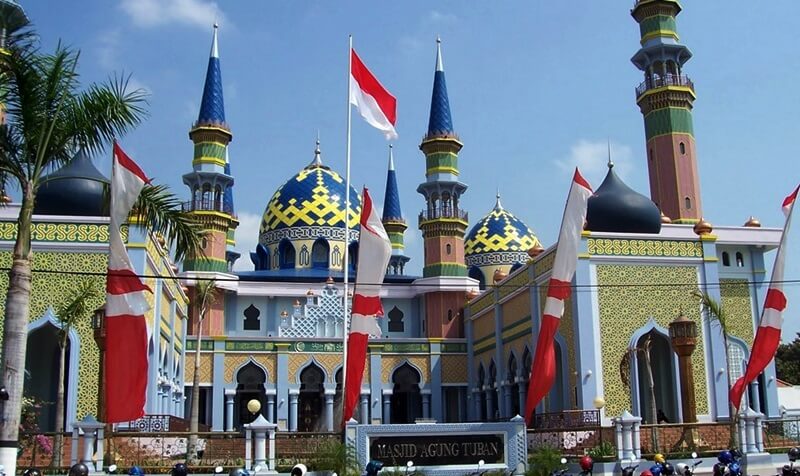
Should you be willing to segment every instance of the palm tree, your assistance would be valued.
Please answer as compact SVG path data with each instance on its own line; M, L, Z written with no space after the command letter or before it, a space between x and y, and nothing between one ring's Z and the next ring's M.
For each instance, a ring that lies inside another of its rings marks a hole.
M198 280L195 287L195 297L197 300L197 316L196 325L197 333L194 360L194 369L192 385L191 405L190 414L190 433L187 445L187 459L190 463L195 464L197 457L197 448L199 424L200 361L202 338L202 323L206 316L208 310L216 301L216 293L217 291L216 282L213 278L209 280Z
M80 283L77 288L73 289L66 300L57 308L57 318L61 325L58 334L59 356L59 367L55 413L56 420L52 462L51 467L60 468L62 464L64 421L64 385L66 354L66 349L70 331L77 322L92 315L96 302L102 295L100 286L97 280L88 280Z
M726 361L725 367L729 369L725 374L728 391L731 386L729 365L730 361L728 314L722 304L707 293L699 290L693 290L692 295L700 301L703 317L710 323L716 322L719 326L722 332ZM729 443L731 447L735 446L737 438L737 434L735 426L736 409L729 401L730 423L730 430L731 434Z
M0 186L11 182L21 191L21 202L6 299L2 347L2 383L8 392L9 398L2 407L0 433L0 463L10 474L16 469L16 442L18 438L31 292L31 236L32 214L38 188L45 173L69 162L75 151L82 148L91 153L100 153L115 137L123 135L140 123L145 116L146 95L142 90L129 91L127 79L116 77L103 84L93 84L81 90L77 68L79 53L59 45L53 54L42 53L30 34L8 37L6 48L0 55L0 103L6 107L6 122L0 125ZM198 229L189 218L180 214L178 200L161 187L153 187L143 193L137 205L136 212L152 230L161 232L175 244L177 259L200 249L200 237Z

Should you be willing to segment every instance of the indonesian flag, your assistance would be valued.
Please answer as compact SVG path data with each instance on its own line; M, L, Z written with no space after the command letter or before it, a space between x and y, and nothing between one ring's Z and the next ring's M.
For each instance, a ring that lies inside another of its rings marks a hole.
M750 358L744 375L737 380L730 390L729 399L738 412L742 397L747 385L754 380L766 367L774 357L780 342L781 331L783 320L783 312L787 305L787 299L783 291L786 242L790 225L792 209L797 198L800 185L791 194L784 199L782 209L785 216L785 222L773 268L771 279L765 300L760 322L752 348Z
M107 294L105 310L106 317L105 396L106 411L105 422L112 423L136 420L144 415L148 368L147 352L148 344L148 332L144 313L150 308L144 292L152 292L137 276L131 263L120 233L120 226L127 218L144 185L149 182L143 171L125 153L118 145L114 142L109 235L110 246L106 288Z
M349 85L349 102L358 108L360 115L365 119L367 123L383 132L387 139L396 139L397 135L395 128L396 118L396 98L390 94L367 68L353 49L351 49L351 67Z
M549 282L545 305L529 382L525 410L526 423L530 425L533 413L536 407L552 387L556 374L556 367L554 349L554 340L564 309L564 302L571 294L571 283L576 269L578 244L585 220L588 200L593 193L590 185L580 174L576 167L562 220L554 264Z
M349 334L347 344L347 355L345 379L345 390L343 412L343 423L347 422L353 415L360 394L362 379L366 361L368 335L381 336L381 330L375 318L384 314L379 294L391 253L391 243L371 199L368 190L364 188L360 223L359 254L355 287L352 305Z

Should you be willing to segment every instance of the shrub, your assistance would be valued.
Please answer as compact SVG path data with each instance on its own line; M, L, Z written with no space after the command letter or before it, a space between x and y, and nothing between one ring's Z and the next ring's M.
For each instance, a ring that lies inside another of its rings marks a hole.
M561 461L562 455L560 449L544 446L537 449L528 457L529 468L525 476L548 476L557 469L563 468Z

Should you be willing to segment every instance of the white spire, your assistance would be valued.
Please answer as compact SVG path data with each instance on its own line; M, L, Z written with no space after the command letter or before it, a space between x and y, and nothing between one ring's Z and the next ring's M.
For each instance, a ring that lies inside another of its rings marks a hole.
M499 187L497 188L496 197L496 202L495 209L502 210L503 208L500 199L500 194Z
M393 158L393 145L389 143L389 163L388 170L390 171L394 171L395 169Z
M316 166L320 166L322 165L321 154L320 143L319 134L316 140L316 142L315 153L314 158L311 164L310 165L311 167Z
M214 28L213 32L213 36L210 57L213 58L219 58L218 47L218 25L215 21L213 28Z
M612 159L610 142L610 138L607 139L608 157L608 162L607 164L609 169L613 168L614 164Z
M441 45L441 39L437 34L437 50L436 67L436 71L444 71L443 66L442 60Z

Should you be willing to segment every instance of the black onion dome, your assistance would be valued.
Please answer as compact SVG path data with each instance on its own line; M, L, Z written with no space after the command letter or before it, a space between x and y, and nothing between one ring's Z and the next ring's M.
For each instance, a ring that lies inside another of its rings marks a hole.
M94 165L91 159L82 149L73 158L70 162L58 170L44 177L38 191L33 214L84 216L109 216L107 192L110 182Z
M586 230L598 232L647 233L656 234L660 232L661 224L661 217L659 209L650 199L627 186L613 171L613 164L610 164L608 173L601 185L588 200L587 219Z

